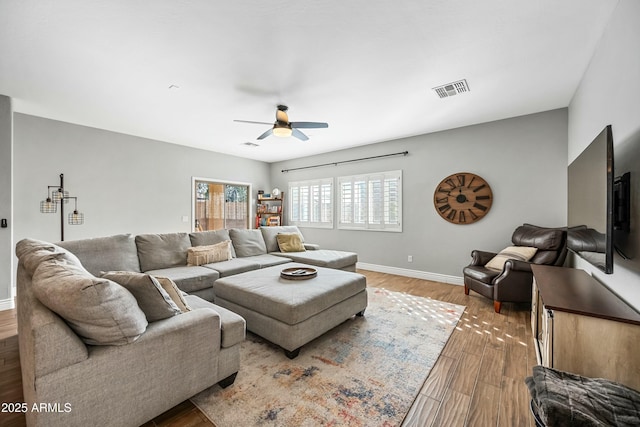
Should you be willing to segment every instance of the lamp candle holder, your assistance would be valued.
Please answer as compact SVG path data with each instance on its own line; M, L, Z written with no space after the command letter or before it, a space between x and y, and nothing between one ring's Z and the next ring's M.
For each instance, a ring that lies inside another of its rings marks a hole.
M40 213L56 213L58 209L58 204L60 204L60 225L61 241L64 241L64 227L65 223L64 204L68 204L71 199L73 199L75 203L74 211L68 214L68 221L69 225L82 225L84 222L84 214L78 211L77 202L78 197L69 195L69 192L64 189L64 174L59 174L60 181L59 185L47 186L47 195L46 199L40 202Z

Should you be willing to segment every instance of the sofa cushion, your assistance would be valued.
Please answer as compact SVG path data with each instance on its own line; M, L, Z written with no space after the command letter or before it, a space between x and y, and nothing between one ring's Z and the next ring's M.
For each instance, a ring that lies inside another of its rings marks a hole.
M234 258L230 260L206 264L202 266L219 272L219 277L225 277L236 274L242 273L248 271L255 270L260 268L260 263L252 257L246 258Z
M312 265L337 269L340 269L357 264L357 253L324 249L320 249L318 250L314 250L302 252L287 252L289 253L275 252L272 255L289 258L295 262L299 262Z
M134 297L128 290L114 282L91 275L80 263L77 257L64 249L48 243L25 239L17 244L16 252L25 266L35 267L32 278L33 293L44 305L64 319L74 331L86 344L97 345L123 345L134 341L146 330L147 322L145 315L139 307ZM36 267L32 261L40 261Z
M225 229L217 230L198 232L193 232L189 234L192 246L202 246L213 245L230 239L229 231ZM236 254L232 244L231 247L232 257L236 257Z
M260 227L261 232L266 246L267 252L278 252L280 251L277 240L277 235L281 233L297 233L300 237L301 240L304 244L304 238L297 226L272 226L268 227Z
M245 319L229 310L204 300L196 296L188 295L185 298L191 308L194 310L206 308L215 310L219 315L221 323L221 346L224 348L229 348L245 340L246 332L246 324Z
M102 277L117 283L123 286L133 294L139 306L145 314L148 322L152 322L174 316L182 313L182 311L157 280L147 274L134 272L118 271L113 271L102 274Z
M235 258L231 260L208 264L203 266L220 272L220 277L225 277L250 271L291 262L291 259L283 257L275 256L271 254L263 254L254 256L241 258Z
M511 246L502 250L485 265L486 268L501 271L503 270L505 262L509 259L513 259L521 261L529 261L536 253L538 249L534 247L520 246Z
M262 255L258 255L248 258L250 260L255 263L259 263L259 268L264 268L272 266L279 265L291 262L292 260L286 257L276 256L272 254L264 254Z
M172 267L187 265L187 250L191 246L191 242L187 233L170 233L168 234L143 234L135 237L135 241L140 264L140 269L144 272Z
M112 236L61 242L56 244L68 250L78 257L84 268L96 276L100 276L102 272L109 271L124 271L141 272L140 267L137 250L134 237L130 234L121 234Z
M23 239L16 244L15 254L23 265L27 273L32 276L39 265L46 261L53 260L63 256L63 255L72 262L81 265L80 261L76 256L65 249L51 243L34 239Z
M231 240L227 240L216 244L203 246L189 247L187 254L187 266L198 266L214 262L225 261L232 259L231 248Z
M260 230L250 229L230 229L229 232L237 257L248 257L257 255L266 254L267 252L264 239Z
M178 288L188 293L199 290L212 287L214 281L221 277L217 271L201 266L183 266L160 269L147 271L146 273L157 277L166 277L174 281Z

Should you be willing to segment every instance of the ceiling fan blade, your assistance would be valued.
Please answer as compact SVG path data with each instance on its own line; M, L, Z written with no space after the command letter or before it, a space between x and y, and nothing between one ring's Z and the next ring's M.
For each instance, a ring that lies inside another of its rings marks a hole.
M328 123L320 122L291 122L290 125L294 128L328 128Z
M274 123L266 122L251 121L243 120L234 120L234 122L246 123L253 124L269 125L272 126L273 124Z
M261 140L266 138L272 134L273 132L273 128L271 128L265 132L257 138L257 140Z
M298 139L303 141L307 141L309 138L302 132L294 128L292 128L292 136Z

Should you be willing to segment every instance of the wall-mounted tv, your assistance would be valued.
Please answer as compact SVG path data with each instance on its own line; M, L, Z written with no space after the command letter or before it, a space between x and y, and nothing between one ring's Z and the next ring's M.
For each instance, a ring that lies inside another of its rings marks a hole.
M613 271L613 228L614 172L613 139L610 125L605 128L575 160L568 167L568 246L570 250L609 275Z

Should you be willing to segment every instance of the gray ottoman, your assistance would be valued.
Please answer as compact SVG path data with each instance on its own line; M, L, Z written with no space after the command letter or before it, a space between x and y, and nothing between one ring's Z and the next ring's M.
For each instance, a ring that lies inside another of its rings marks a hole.
M355 315L363 315L367 305L366 278L361 274L328 268L314 267L318 272L317 277L306 280L288 280L280 277L280 273L283 268L299 267L311 267L305 264L289 263L285 265L275 266L221 278L214 282L215 303L240 315L246 320L248 330L282 347L289 358L294 358L299 354L300 347Z

